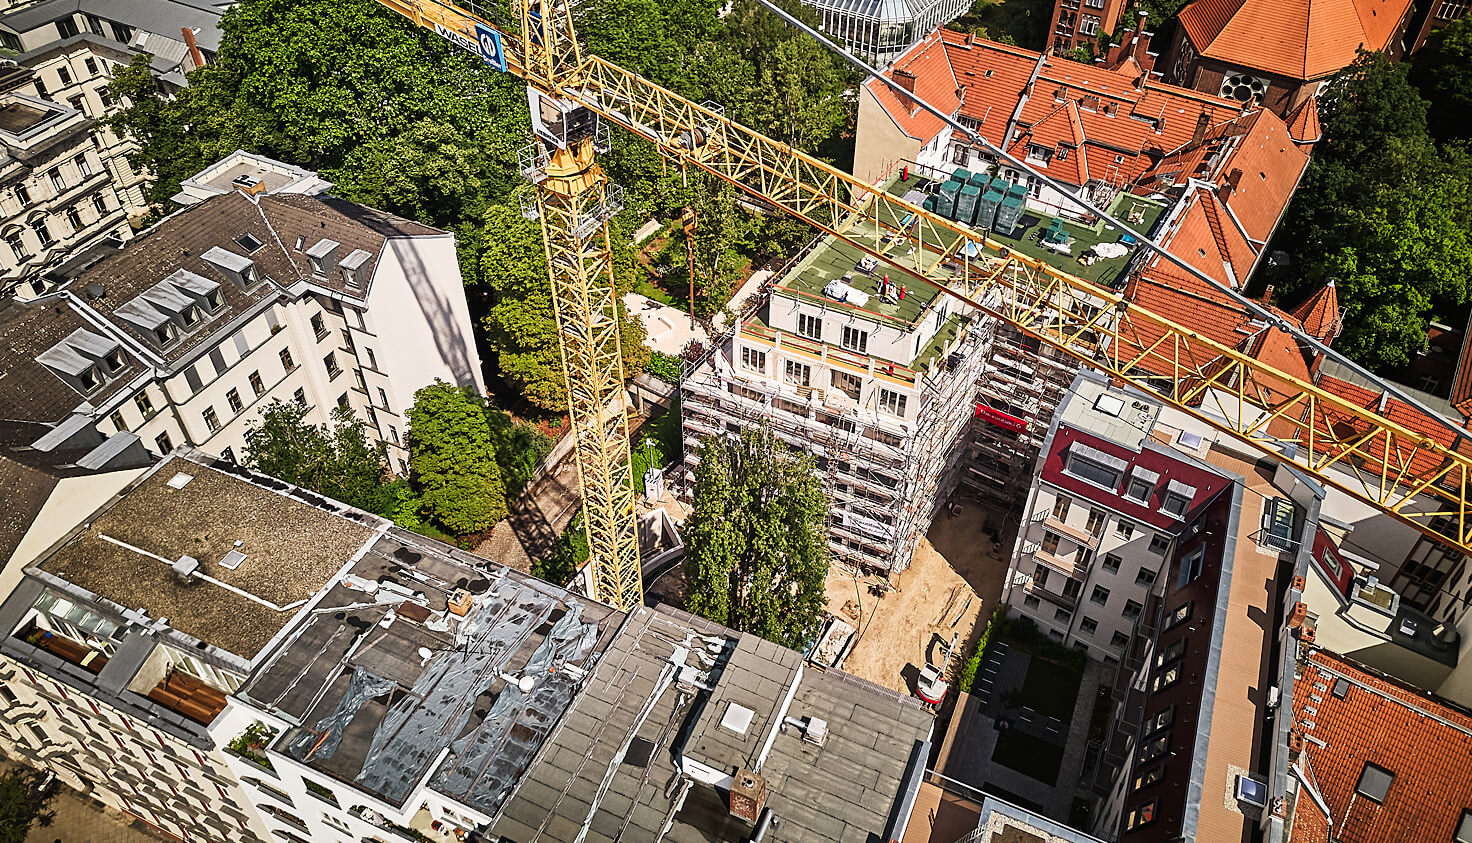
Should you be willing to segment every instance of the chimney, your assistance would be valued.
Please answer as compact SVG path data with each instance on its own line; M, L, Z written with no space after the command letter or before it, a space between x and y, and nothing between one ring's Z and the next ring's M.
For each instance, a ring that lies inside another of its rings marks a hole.
M1193 144L1199 144L1204 140L1206 132L1209 127L1210 121L1210 117L1204 109L1200 114L1193 134L1192 141Z
M730 789L729 810L731 815L752 824L756 823L764 807L767 794L767 782L763 776L744 767L736 772Z
M194 29L184 26L181 30L183 42L184 42L194 67L196 68L204 66L206 62L202 53L198 48Z
M1154 33L1145 29L1147 14L1141 10L1137 23L1133 54L1136 60L1146 72L1152 71L1155 58L1149 52L1149 48Z
M1268 285L1266 288L1262 297L1262 304L1271 306L1272 296L1275 289L1273 285Z
M895 68L892 74L894 80L907 92L914 94L915 90L916 76L909 71ZM900 95L901 101L912 114L918 107L918 103L911 97Z

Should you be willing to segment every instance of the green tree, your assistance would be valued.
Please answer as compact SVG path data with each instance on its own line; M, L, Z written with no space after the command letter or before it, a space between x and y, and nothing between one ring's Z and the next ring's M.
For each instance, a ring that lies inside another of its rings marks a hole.
M506 516L507 509L503 484L484 407L468 388L457 387L438 380L417 392L409 414L409 448L413 482L419 490L421 511L450 532L461 535L486 530Z
M812 458L789 450L766 428L748 428L735 440L720 436L704 440L695 474L694 511L687 526L685 568L688 586L687 610L739 630L748 631L785 646L798 647L814 633L825 602L824 582L829 562L824 519L828 503L820 485Z
M243 459L246 465L261 472L382 516L391 513L395 493L386 485L388 474L384 445L368 443L363 422L345 408L335 408L330 425L314 425L305 421L306 408L296 403L276 400L262 409L260 420L248 428Z
M1469 116L1472 112L1472 17L1465 17L1432 33L1424 47L1414 55L1410 65L1410 79L1430 105L1428 112L1428 128L1437 139L1444 142L1469 136Z
M49 827L55 818L55 812L47 808L54 796L54 789L43 790L46 773L30 769L9 769L0 774L0 843L24 843L32 826Z
M506 490L507 498L514 498L525 487L554 446L553 439L533 426L516 421L510 414L488 405L485 409L492 445Z
M1315 153L1336 161L1359 162L1367 156L1373 156L1387 138L1417 138L1425 135L1427 103L1408 80L1409 64L1395 63L1384 53L1360 50L1355 62L1335 76L1326 87L1318 105L1322 127L1326 140Z

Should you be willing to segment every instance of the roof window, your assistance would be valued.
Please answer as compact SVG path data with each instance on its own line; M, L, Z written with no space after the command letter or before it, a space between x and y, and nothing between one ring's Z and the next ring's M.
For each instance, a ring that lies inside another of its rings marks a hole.
M1340 699L1346 699L1350 683L1346 678L1341 677L1336 680L1332 689L1333 696Z
M1384 804L1390 787L1395 777L1394 773L1373 763L1366 762L1355 788L1356 792L1380 804Z
M235 241L247 254L251 254L260 249L265 243L250 233L245 233L235 239Z
M200 256L242 289L251 289L261 280L253 260L215 245Z
M1456 828L1454 836L1454 843L1472 843L1472 809L1468 809L1463 811L1461 818Z

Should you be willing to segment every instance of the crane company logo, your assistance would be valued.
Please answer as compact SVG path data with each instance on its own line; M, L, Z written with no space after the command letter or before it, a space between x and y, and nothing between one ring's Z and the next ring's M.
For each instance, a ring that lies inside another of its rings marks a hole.
M478 56L497 71L507 71L502 45L500 33L479 24L474 24L476 35L474 39L441 23L434 23L434 29L436 33L462 49Z

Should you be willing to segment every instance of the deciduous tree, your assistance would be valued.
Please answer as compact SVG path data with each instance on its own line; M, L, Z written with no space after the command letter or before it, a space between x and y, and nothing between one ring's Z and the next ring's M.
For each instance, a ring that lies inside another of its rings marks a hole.
M331 425L314 425L304 420L306 408L294 402L284 402L277 400L263 408L260 419L247 430L243 460L246 465L261 472L371 512L386 515L392 510L393 494L385 485L388 478L384 445L367 442L363 423L344 408L334 409Z
M55 791L44 786L47 773L29 769L9 769L0 774L0 843L24 843L33 826L46 827L51 826L56 813L48 808Z
M702 444L695 474L694 509L686 533L687 610L789 647L799 646L814 633L825 601L824 582L829 560L824 518L828 504L810 457L788 450L767 428L747 428L739 438L710 437Z
M437 381L416 393L414 403L409 412L409 441L412 481L419 491L422 512L449 531L461 535L486 530L505 517L507 509L501 476L484 407L468 389Z

